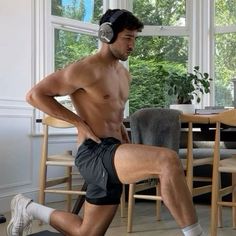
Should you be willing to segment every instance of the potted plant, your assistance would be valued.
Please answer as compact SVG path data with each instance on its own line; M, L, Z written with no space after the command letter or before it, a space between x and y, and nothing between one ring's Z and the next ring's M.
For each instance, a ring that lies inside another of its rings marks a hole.
M212 79L210 78L208 73L201 73L199 70L199 66L195 66L193 72L193 73L188 72L186 73L179 73L175 72L169 73L167 80L168 90L168 95L170 96L174 96L176 100L174 104L170 106L170 108L175 109L180 109L184 112L193 113L195 112L195 108L193 104L192 105L192 101L195 97L197 103L200 103L201 99L201 94L206 94L210 92L210 81L212 81ZM191 107L190 111L186 111L186 107ZM180 104L181 106L176 106L176 104L178 105ZM189 104L191 105L186 105Z

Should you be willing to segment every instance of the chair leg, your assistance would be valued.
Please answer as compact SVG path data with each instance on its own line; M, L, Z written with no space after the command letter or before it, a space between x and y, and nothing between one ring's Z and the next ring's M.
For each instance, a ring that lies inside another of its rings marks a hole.
M190 122L188 125L188 129L189 129L188 133L187 146L187 154L186 171L186 181L190 192L192 196L193 192L193 134L192 130L193 124Z
M217 220L217 223L218 221L217 226L221 228L222 226L223 228L222 219L222 206L220 205L217 206L218 210L217 208L218 215Z
M236 173L232 173L232 188L233 186L232 191L232 202L235 203L236 203ZM232 208L232 214L233 228L236 229L236 208L234 205Z
M162 201L158 200L156 202L156 215L157 221L160 221L161 219L161 202ZM161 196L161 191L160 193L161 188L160 187L160 183L158 183L156 187L156 194L157 196Z
M132 227L133 215L133 211L135 199L134 198L135 188L135 184L129 184L129 190L128 205L128 218L127 231L128 233L132 232Z
M66 170L66 175L68 179L67 180L67 190L72 190L72 167L67 167ZM71 210L72 197L71 194L67 194L66 201L67 202L66 205L66 209L69 213Z
M223 227L222 220L222 208L224 208L220 205L218 205L218 227ZM219 177L219 191L221 189L221 177ZM220 194L220 192L219 192L219 196L218 200L221 201L222 201L222 196Z
M125 184L123 184L122 187L122 193L120 201L120 208L121 214L121 218L124 218L125 216Z
M45 187L40 187L39 192L39 196L38 200L39 204L44 205L45 205L45 191L44 193ZM46 186L44 185L46 184L42 185L40 186Z
M73 214L79 214L80 211L85 201L85 196L83 195L78 195L78 196L72 211ZM85 181L84 184L82 186L81 191L86 191L87 189L87 185Z
M46 186L47 166L45 165L43 166L41 166L40 170L40 174L39 178L40 178L39 186L38 203L42 205L45 205L45 190ZM41 221L39 221L39 225L41 225L44 223Z
M216 173L213 177L212 197L211 206L211 234L209 235L214 236L218 235L217 234L217 230L218 210L218 203L219 193L219 186L218 173ZM216 171L218 172L218 166Z
M219 190L219 186L221 175L221 174L219 171L219 167L220 153L219 149L220 139L220 125L218 122L216 125L215 139L214 152L213 162L212 181L211 208L211 226L210 230L211 236L216 236L217 234L217 228L218 210Z

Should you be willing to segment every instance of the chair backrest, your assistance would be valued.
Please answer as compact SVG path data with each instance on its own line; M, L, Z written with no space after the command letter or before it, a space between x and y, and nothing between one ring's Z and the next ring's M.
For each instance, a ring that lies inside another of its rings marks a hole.
M179 150L180 134L181 128L180 115L183 112L176 110L172 109L158 108L145 108L137 111L130 116L130 120L131 136L132 142L138 144L143 144L155 146L166 147L175 150L177 153Z
M74 126L74 125L65 121L49 116L45 116L42 121L42 124L56 128L73 128Z
M230 110L222 112L216 115L212 115L210 118L210 123L219 123L231 126L236 126L236 109L230 109Z
M209 120L210 123L216 123L215 139L214 148L214 159L213 166L214 164L213 175L218 167L220 158L220 150L221 132L221 124L232 126L236 127L236 109L232 109L218 114L216 115L212 115Z
M65 121L58 119L47 115L46 114L42 120L42 123L44 127L43 128L43 135L42 152L42 162L44 162L47 160L48 150L48 146L49 130L50 126L52 128L64 129L69 128L74 128L74 125Z

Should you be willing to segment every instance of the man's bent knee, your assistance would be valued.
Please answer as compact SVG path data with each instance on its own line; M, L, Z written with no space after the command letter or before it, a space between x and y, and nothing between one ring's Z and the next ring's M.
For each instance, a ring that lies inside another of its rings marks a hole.
M164 175L178 175L183 174L183 170L181 162L179 158L179 157L175 151L169 149L165 149L165 153L163 155L162 165L162 169L161 174Z

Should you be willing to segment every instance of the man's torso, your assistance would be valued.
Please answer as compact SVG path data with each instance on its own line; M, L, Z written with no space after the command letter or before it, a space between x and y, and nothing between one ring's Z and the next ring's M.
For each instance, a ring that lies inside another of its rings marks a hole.
M76 90L71 96L72 101L75 108L80 117L84 120L98 137L114 137L121 140L120 126L123 119L123 113L126 101L127 101L129 90L129 78L128 74L126 70L123 66L119 64L116 68L112 67L108 68L102 63L96 61L92 63L89 73L86 75L91 82L85 87L81 89Z

